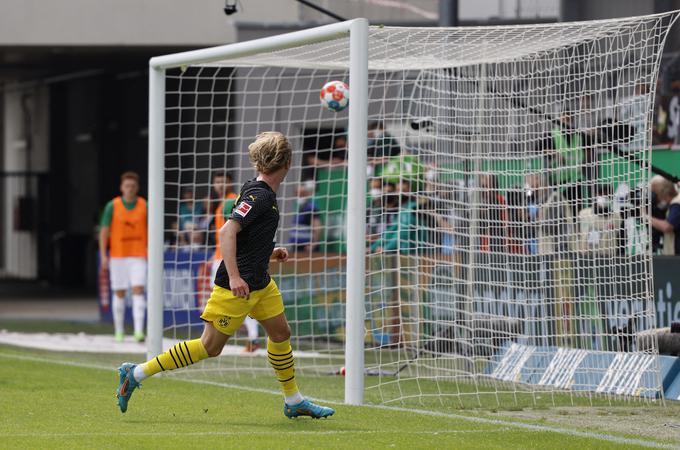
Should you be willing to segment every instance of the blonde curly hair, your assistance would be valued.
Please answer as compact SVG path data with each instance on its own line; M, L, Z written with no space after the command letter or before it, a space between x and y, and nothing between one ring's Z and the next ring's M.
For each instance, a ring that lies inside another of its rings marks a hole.
M256 140L248 146L249 156L254 167L259 173L266 174L272 173L281 168L289 166L292 158L292 147L286 136L279 132L270 131L260 133L256 136Z

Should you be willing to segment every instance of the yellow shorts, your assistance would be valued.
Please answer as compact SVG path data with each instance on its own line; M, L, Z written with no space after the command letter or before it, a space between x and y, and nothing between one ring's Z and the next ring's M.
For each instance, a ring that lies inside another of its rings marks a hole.
M270 282L265 288L250 293L247 298L233 296L232 291L216 285L214 286L210 297L202 314L201 319L212 324L219 331L227 335L233 335L241 326L247 315L259 321L270 319L284 312L284 308L282 296L274 280L272 278Z

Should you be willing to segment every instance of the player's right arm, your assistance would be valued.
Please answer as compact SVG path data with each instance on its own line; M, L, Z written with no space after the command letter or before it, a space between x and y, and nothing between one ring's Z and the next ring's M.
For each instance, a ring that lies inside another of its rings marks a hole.
M110 229L113 213L113 201L110 201L106 206L102 214L100 222L99 242L100 264L101 269L108 269L108 256L107 251L110 235Z
M230 289L235 296L240 297L247 297L249 293L249 285L241 278L236 259L236 236L241 230L241 225L239 222L229 219L223 226L220 231L220 248L228 275Z

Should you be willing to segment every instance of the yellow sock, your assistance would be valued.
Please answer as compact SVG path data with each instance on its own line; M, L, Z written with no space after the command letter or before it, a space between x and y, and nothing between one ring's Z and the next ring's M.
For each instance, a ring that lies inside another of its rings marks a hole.
M268 337L267 342L268 359L274 369L277 379L280 383L283 391L286 398L294 397L299 394L299 390L295 378L294 362L292 348L289 340L278 343L271 341Z
M208 354L200 339L193 339L195 340L181 342L172 347L165 352L148 361L142 366L145 376L151 376L163 371L172 370L194 364L204 359L208 358Z

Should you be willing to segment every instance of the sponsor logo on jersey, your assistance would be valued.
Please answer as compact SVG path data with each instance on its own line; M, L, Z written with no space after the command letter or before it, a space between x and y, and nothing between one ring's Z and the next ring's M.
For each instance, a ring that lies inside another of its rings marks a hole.
M240 216L245 217L251 209L253 207L245 202L241 202L235 210L235 213L239 214Z

